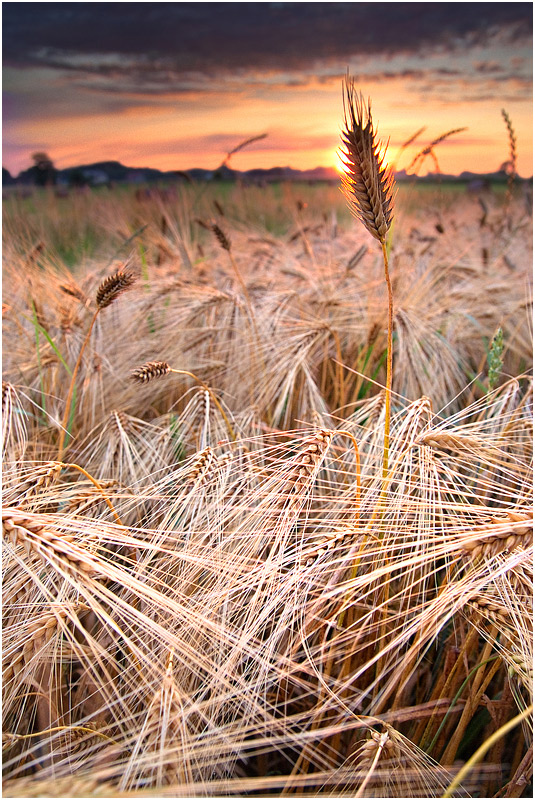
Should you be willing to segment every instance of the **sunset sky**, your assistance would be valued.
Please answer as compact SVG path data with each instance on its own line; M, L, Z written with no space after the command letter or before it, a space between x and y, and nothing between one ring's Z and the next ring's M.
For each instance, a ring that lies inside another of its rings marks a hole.
M46 150L59 168L114 159L127 165L163 169L216 168L231 149L247 138L267 132L267 137L234 155L230 165L239 170L285 166L301 169L335 165L342 121L342 79L348 69L365 96L370 96L380 137L390 140L389 159L394 159L399 146L424 125L426 130L400 160L398 168L407 167L415 154L431 140L454 128L469 128L436 147L441 170L447 173L496 171L508 156L508 134L500 110L506 109L516 130L519 174L532 176L532 3L458 3L273 3L37 3L3 2L3 164L14 176L31 165L31 153ZM434 168L426 161L421 175Z

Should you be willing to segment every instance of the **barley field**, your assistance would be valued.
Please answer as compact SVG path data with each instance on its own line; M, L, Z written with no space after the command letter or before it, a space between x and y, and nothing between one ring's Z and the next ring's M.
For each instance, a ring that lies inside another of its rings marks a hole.
M337 185L182 183L170 186L81 190L11 190L3 205L3 749L4 797L99 797L275 796L422 797L531 797L532 735L532 464L531 297L532 227L530 199L520 187L471 194L462 187L402 183L393 201L393 216L376 239L353 215ZM393 294L392 337L383 256L378 238L383 241ZM387 384L388 352L392 352L391 389Z

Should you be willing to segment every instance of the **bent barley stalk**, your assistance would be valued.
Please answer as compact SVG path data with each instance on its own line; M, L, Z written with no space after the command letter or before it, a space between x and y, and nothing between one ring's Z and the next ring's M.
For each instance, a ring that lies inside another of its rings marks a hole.
M152 380L166 375L170 372L178 374L186 375L194 379L210 396L221 414L232 440L236 440L236 435L232 426L221 404L210 387L196 375L191 372L184 370L178 370L171 367L167 362L161 361L152 361L144 364L132 370L130 375L131 379L138 383L145 384Z
M434 147L442 142L447 138L458 133L463 132L468 129L463 127L450 130L442 134L434 139L415 156L406 171L409 174L414 167L416 175L416 169L419 169L428 154L434 162L437 173L440 172L438 161L434 152Z
M342 135L342 140L345 147L343 154L348 171L343 180L343 187L347 196L351 210L375 239L381 244L388 298L387 362L385 423L383 457L383 479L388 476L388 464L390 429L390 411L392 380L392 350L393 304L392 288L390 279L386 238L393 219L394 187L394 177L392 169L385 164L385 153L376 137L371 112L371 100L366 104L361 93L357 93L352 79L347 76L345 83L344 106L344 119L345 129Z

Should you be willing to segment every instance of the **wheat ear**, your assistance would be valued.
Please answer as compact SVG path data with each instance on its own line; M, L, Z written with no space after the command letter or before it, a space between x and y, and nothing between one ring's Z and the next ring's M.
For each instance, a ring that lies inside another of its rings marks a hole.
M106 308L116 300L118 296L132 286L135 281L135 276L127 270L120 270L115 273L104 280L100 285L96 294L96 303L99 310Z
M344 120L345 128L342 134L342 141L345 148L343 155L348 172L343 179L343 185L351 210L363 224L372 236L381 243L388 297L387 363L385 425L383 456L383 479L387 479L390 430L390 406L392 379L392 351L393 299L389 271L386 237L393 219L394 188L394 179L393 170L384 164L385 153L376 137L371 112L371 103L369 99L366 105L362 93L357 93L352 79L347 76L345 83L344 106Z

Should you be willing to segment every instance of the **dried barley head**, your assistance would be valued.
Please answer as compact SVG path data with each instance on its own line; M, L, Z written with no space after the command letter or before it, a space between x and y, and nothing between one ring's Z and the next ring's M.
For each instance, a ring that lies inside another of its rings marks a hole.
M366 104L361 93L356 91L353 80L347 77L345 83L344 106L344 122L345 128L341 135L344 148L342 155L348 171L343 180L343 186L352 211L375 239L384 244L393 216L394 177L392 169L384 164L384 150L381 152L381 144L376 138L371 113L371 101Z
M222 248L227 251L231 251L231 244L229 238L217 223L212 223L211 228L213 232L218 240Z
M166 375L171 369L170 365L167 362L159 361L148 362L132 371L130 377L137 382L142 383L146 383L152 380L152 379Z
M112 304L118 296L132 286L136 279L134 275L130 272L125 270L120 270L103 280L98 289L96 295L96 303L100 311Z

